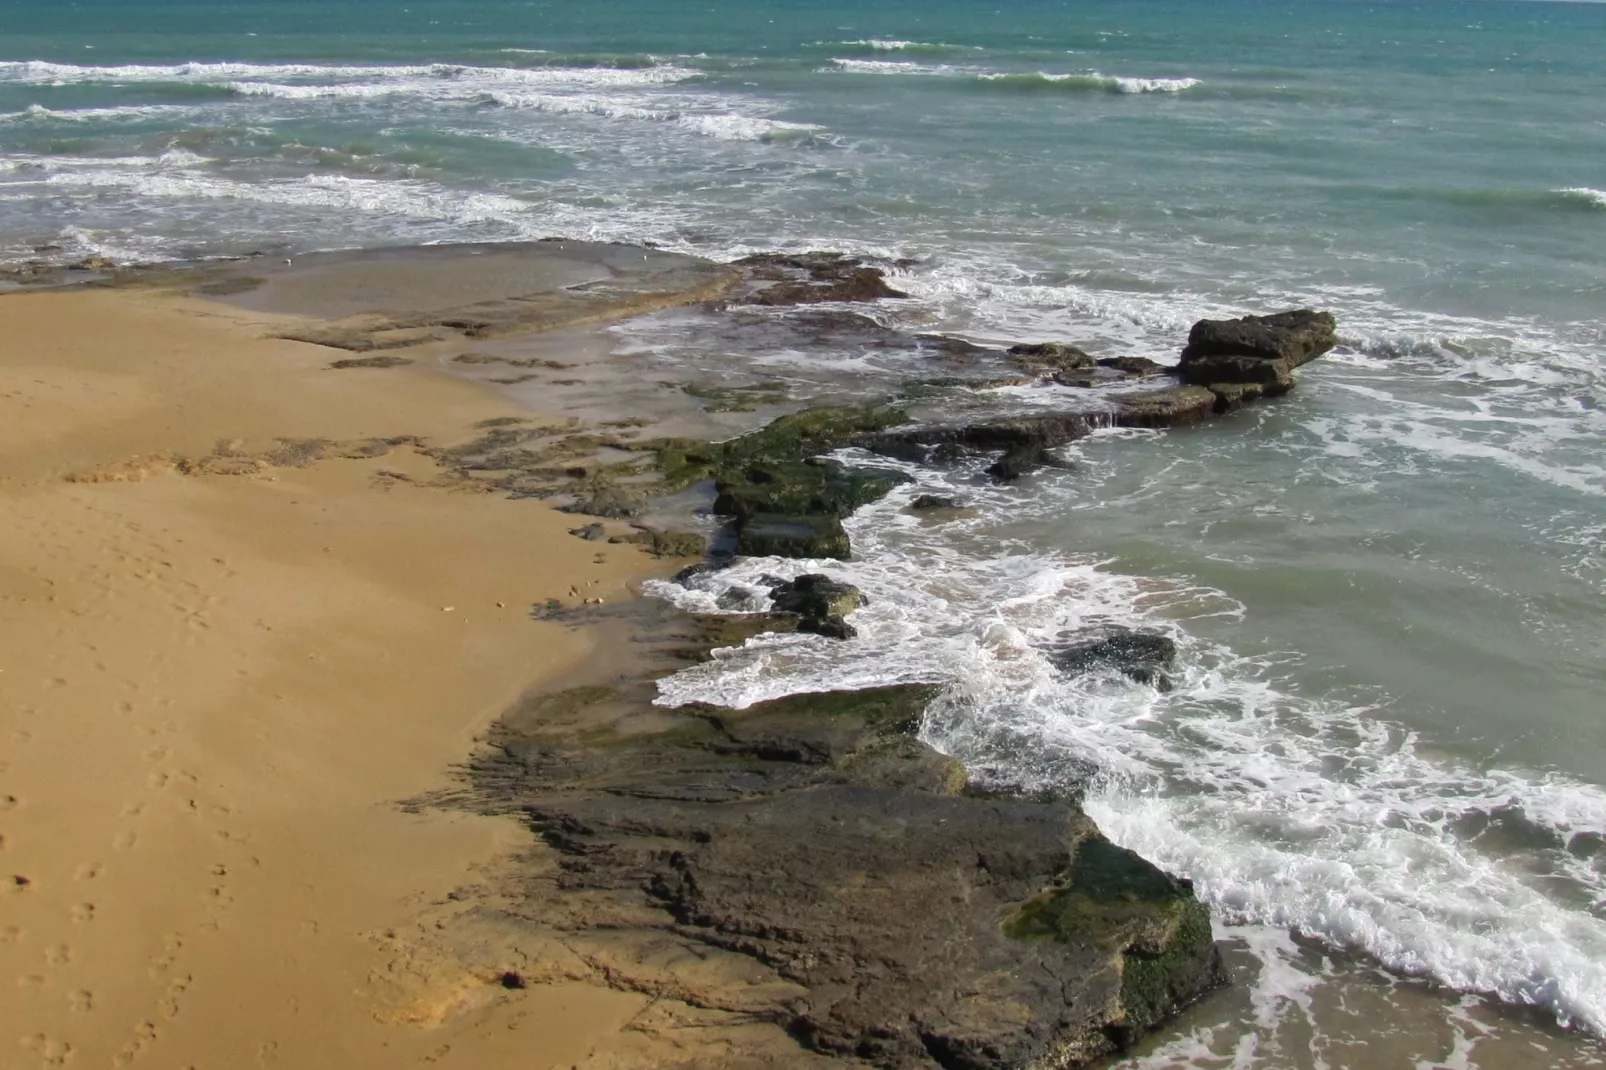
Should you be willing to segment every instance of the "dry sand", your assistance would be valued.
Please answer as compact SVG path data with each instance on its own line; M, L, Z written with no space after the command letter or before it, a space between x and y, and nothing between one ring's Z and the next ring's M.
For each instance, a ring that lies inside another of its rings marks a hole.
M511 414L507 401L427 365L331 372L329 348L264 338L265 314L146 293L94 291L0 297L0 901L0 1067L518 1067L601 1065L648 999L577 983L503 989L496 949L465 958L444 954L430 935L452 907L448 894L529 838L513 820L400 808L397 801L441 786L493 718L538 680L569 671L590 651L588 635L531 618L531 604L571 594L618 599L654 562L633 550L570 537L574 520L539 503L421 486L434 464L406 447L376 459L330 459L306 468L242 464L239 474L181 474L171 459L208 455L220 439L260 452L277 438L464 437L474 421Z

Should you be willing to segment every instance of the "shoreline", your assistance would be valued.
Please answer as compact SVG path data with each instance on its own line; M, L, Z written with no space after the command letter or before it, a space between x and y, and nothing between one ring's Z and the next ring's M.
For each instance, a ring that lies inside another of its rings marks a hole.
M1049 343L1002 348L891 329L850 307L898 298L878 267L834 254L764 255L723 267L631 247L555 241L529 246L447 246L115 269L73 286L2 295L0 325L19 344L0 364L0 397L21 415L0 438L0 490L20 522L6 537L7 645L61 671L6 690L20 697L2 817L22 923L5 929L7 950L46 963L19 981L18 1009L46 1026L18 1041L37 1057L238 1059L247 1039L258 1062L385 1059L469 1066L527 1057L535 1034L550 1065L706 1065L709 1058L787 1065L1079 1065L1119 1052L1218 984L1222 961L1190 887L1104 840L1071 793L1045 801L966 784L966 769L915 738L926 689L834 690L737 709L655 707L653 680L763 631L852 639L857 588L770 576L733 588L720 574L734 555L848 559L845 519L930 466L973 465L1001 484L1062 464L1055 450L1102 427L1185 427L1294 388L1293 370L1334 344L1332 317L1306 311L1198 325L1178 368ZM944 374L892 382L791 381L663 369L621 353L599 326L679 306L715 338L754 329L911 352ZM810 906L814 888L877 887L889 902L917 901L984 811L1023 846L970 917L949 917L966 948L895 911ZM1177 648L1163 633L1090 630L1046 654L1060 674L1110 673L1165 690ZM1070 1012L1035 990L997 988L992 1012L929 991L928 968L898 965L900 954L942 945L946 984L996 986L1024 954L1080 992ZM803 869L730 827L707 849L705 822L729 821L725 781L789 841L813 843L822 860ZM859 870L874 850L844 840L843 816L899 815L902 848ZM631 597L678 556L701 562L675 578L697 610L669 610ZM880 962L868 1003L843 997L825 960ZM930 525L973 514L965 500L921 495L903 507ZM1120 918L1078 890L1087 869L1129 896ZM663 843L620 873L586 858L627 857L643 820ZM112 774L70 802L52 791L77 763ZM758 763L777 800L754 788L707 753ZM80 982L90 969L118 979L142 956L150 983ZM1011 389L1055 387L1056 408L1022 406ZM763 871L767 895L734 898L728 882ZM658 801L687 791L664 762L702 783L669 812ZM141 922L108 941L97 921L123 914ZM108 558L62 582L61 567ZM37 780L12 770L39 754Z

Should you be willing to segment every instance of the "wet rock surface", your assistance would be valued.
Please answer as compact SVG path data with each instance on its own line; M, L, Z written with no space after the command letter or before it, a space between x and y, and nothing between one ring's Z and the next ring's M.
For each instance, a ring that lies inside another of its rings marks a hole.
M767 306L782 306L831 302L860 302L907 297L886 283L883 269L839 253L815 252L799 254L761 254L740 259L734 265L762 284L740 299L740 303Z
M868 602L858 587L835 580L824 574L806 574L771 588L770 595L773 611L798 615L798 631L841 639L852 639L858 634L845 620L845 616Z
M1188 383L1209 386L1213 384L1253 384L1268 396L1285 392L1293 386L1291 371L1325 353L1337 344L1336 324L1332 314L1306 309L1283 312L1267 316L1248 316L1231 320L1201 320L1193 326L1178 369Z
M1169 691L1172 687L1170 673L1175 667L1177 648L1174 640L1160 633L1121 629L1097 636L1069 642L1048 652L1049 661L1067 675L1081 675L1102 671L1116 671L1139 683L1150 685L1161 691Z
M965 794L963 768L919 742L914 733L934 688L905 686L790 697L737 710L695 706L672 712L652 733L590 728L581 735L553 733L553 720L584 720L583 706L619 704L615 690L551 696L504 719L488 752L474 763L462 804L521 815L559 856L550 884L529 893L588 905L565 916L570 938L631 939L705 949L681 960L733 955L760 970L736 989L680 979L679 997L777 1024L806 1051L883 1068L1073 1067L1111 1053L1222 982L1208 916L1187 886L1106 840L1073 803ZM619 968L614 983L634 985L632 969Z

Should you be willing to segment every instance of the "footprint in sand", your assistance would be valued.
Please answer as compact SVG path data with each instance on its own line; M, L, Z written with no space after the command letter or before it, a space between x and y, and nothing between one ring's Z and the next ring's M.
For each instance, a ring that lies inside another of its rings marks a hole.
M42 1033L36 1033L22 1038L20 1042L22 1047L40 1056L46 1065L58 1066L67 1064L72 1059L73 1049L69 1043L50 1037Z
M70 1008L75 1012L91 1012L94 1008L94 994L87 990L79 989L71 993L68 998Z
M70 964L72 959L72 952L70 946L63 944L59 944L46 948L45 957L47 963L52 966L65 966Z
M134 1036L118 1053L113 1060L115 1066L127 1066L143 1055L157 1039L157 1029L153 1023L146 1021L138 1024L134 1027Z
M0 926L0 943L17 943L25 934L25 930L20 926L14 925Z
M193 980L191 975L186 974L170 982L163 997L159 1003L159 1009L165 1018L174 1019L179 1015L181 1008L180 1002L181 998L188 989Z
M112 846L116 849L125 850L132 848L138 841L138 834L132 830L128 830L118 834L112 842Z
M94 904L85 902L74 905L69 914L74 922L85 923L94 920L96 913L96 908Z
M27 974L17 978L17 984L18 988L32 989L43 988L48 980L42 975L36 974Z
M74 879L78 881L93 880L99 877L103 869L102 862L89 862L81 865L75 870Z

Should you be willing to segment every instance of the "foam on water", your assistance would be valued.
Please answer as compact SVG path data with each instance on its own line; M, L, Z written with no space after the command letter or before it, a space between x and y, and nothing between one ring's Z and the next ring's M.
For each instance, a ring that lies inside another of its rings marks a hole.
M1606 190L1583 187L1572 187L1554 191L1558 194L1573 201L1582 203L1593 209L1606 211Z
M977 76L984 83L1020 89L1057 89L1075 91L1096 91L1121 94L1179 93L1201 84L1199 79L1190 77L1170 78L1152 78L1105 75L1098 72L1060 74L1037 72L1028 74L1006 73L987 73Z
M985 780L1032 788L1080 781L1087 787L1087 810L1114 840L1195 881L1199 893L1228 924L1271 926L1364 952L1395 971L1549 1010L1562 1021L1606 1033L1606 858L1598 834L1606 825L1606 790L1565 777L1480 765L1433 749L1378 708L1301 696L1286 685L1276 660L1246 658L1189 634L1189 621L1243 612L1219 590L1113 574L1099 563L1028 552L976 553L982 521L929 530L899 509L916 490L908 487L849 521L857 558L847 563L757 559L692 581L690 589L659 582L649 590L691 610L713 612L718 594L732 585L753 588L763 572L783 576L825 569L862 587L872 601L850 617L861 637L845 644L808 636L764 636L660 682L660 704L702 701L739 707L798 691L920 681L947 685L925 720L925 737ZM1109 625L1161 628L1178 639L1184 661L1173 692L1164 695L1109 674L1065 680L1041 652L1061 636ZM921 490L956 490L990 515L1032 507L1021 494L920 471ZM1527 844L1516 856L1484 847L1480 839L1494 825Z

